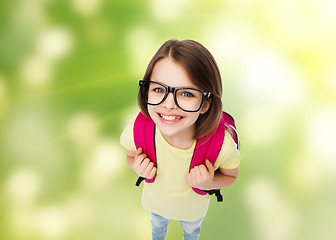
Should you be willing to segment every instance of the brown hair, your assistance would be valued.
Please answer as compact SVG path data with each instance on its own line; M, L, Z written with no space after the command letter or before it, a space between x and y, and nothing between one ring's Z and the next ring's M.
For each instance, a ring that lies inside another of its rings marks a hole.
M213 132L219 124L222 112L222 104L221 100L222 92L222 83L220 73L217 65L212 55L204 46L197 42L192 40L186 40L180 41L172 39L165 42L159 49L153 57L150 62L143 78L145 80L150 80L153 69L156 63L160 60L164 58L170 57L183 66L192 82L200 89L211 92L211 103L210 107L206 113L200 115L196 123L194 138L197 139ZM143 102L139 90L138 97L138 104L143 114L149 117L149 114L147 108L147 104Z

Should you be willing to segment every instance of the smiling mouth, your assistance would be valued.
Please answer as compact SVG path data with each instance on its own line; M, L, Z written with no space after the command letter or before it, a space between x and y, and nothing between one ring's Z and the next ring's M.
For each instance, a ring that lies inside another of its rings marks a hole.
M164 115L160 113L158 115L163 119L167 121L169 121L174 122L172 121L177 121L183 118L182 116L176 115Z

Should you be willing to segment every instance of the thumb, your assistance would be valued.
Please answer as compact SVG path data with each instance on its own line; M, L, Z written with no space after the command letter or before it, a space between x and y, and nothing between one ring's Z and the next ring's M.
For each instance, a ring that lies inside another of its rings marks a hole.
M213 171L213 164L208 160L207 159L205 163L208 170L209 171Z
M143 151L141 147L140 147L136 150L135 155L135 157L139 156Z
M138 155L142 153L142 148L140 146L136 151Z

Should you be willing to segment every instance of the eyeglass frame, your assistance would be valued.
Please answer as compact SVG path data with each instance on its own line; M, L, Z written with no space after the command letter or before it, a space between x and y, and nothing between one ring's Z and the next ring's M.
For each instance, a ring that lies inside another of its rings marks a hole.
M211 92L189 87L172 87L155 81L147 80L140 80L139 82L141 98L144 103L155 106L158 105L159 105L165 101L169 93L172 93L174 97L174 101L177 107L186 112L198 112L202 107L204 103L204 101L210 98L212 94ZM198 91L202 93L202 100L200 106L197 110L186 110L179 106L176 95L176 91L183 89L189 89ZM144 99L143 93L143 89L142 89L145 83L154 83L160 85L166 89L166 90L165 94L163 98L160 102L156 104L150 103Z

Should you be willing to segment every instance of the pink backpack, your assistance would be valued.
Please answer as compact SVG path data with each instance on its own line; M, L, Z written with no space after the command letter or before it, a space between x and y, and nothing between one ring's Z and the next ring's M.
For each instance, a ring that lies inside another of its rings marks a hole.
M227 113L223 112L221 117L220 122L214 134L210 137L208 135L200 138L197 141L193 156L191 161L190 170L194 167L199 165L204 164L207 159L213 164L215 163L223 144L225 132L225 127L227 127L233 139L236 143L238 149L240 149L240 145L233 117ZM135 145L137 149L140 147L142 148L144 153L146 153L149 159L153 162L155 167L157 167L156 161L155 144L155 124L152 119L148 118L140 112L137 117L135 121L133 130ZM219 189L210 190L210 191L201 190L197 188L193 188L194 191L201 195L211 194L209 195L215 194L218 202L224 201L221 194ZM146 179L142 177L139 177L136 183L136 186L139 186L144 179L147 183L152 183L155 179L156 175L151 179Z

